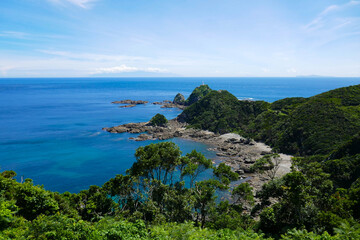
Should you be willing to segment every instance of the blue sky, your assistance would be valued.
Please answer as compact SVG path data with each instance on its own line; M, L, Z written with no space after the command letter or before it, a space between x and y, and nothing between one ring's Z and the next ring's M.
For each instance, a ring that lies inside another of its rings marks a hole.
M314 75L356 77L360 77L360 1L288 0L256 0L250 1L236 0L0 0L0 77L77 77L100 76L138 76L249 77Z

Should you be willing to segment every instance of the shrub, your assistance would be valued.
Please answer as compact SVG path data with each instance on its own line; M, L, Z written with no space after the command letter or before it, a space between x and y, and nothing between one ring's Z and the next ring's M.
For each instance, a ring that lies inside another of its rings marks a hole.
M161 126L165 125L168 121L165 117L164 115L157 113L159 114L157 114L150 120L150 124L154 126Z

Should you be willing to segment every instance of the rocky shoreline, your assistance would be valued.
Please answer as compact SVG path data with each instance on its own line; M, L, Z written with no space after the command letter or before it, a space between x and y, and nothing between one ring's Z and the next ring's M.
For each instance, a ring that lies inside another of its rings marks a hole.
M134 100L126 99L128 100L113 101L112 104L125 104L118 107L121 108L130 108L134 107L138 105L150 103L148 101L138 100ZM186 106L177 102L168 100L165 100L161 102L154 102L151 104L158 105L162 105L161 108L178 108L182 110L185 109Z
M185 109L186 106L181 104L178 104L169 100L165 100L161 102L154 102L151 104L158 105L162 105L161 108L177 108L182 110Z
M172 119L164 126L151 126L149 122L135 123L130 123L108 128L103 128L103 130L113 133L124 133L124 132L141 134L136 137L129 138L138 141L153 140L157 139L162 140L178 137L204 143L210 146L209 150L215 151L219 161L223 162L233 168L233 170L239 174L241 178L247 178L249 183L255 190L259 190L263 184L269 180L266 174L252 173L250 167L254 164L256 160L267 154L271 154L272 150L270 147L262 143L245 138L233 133L229 133L221 135L208 131L190 128L187 128L187 124L177 121L177 119ZM281 176L289 172L290 172L291 162L291 156L283 154L280 154L280 162L279 169L277 172L277 176Z

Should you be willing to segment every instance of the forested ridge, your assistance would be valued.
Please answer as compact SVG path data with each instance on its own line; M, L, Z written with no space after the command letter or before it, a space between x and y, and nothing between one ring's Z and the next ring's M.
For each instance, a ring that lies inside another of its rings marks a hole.
M237 132L272 145L277 151L295 154L292 171L281 178L275 178L264 185L260 191L255 192L246 182L230 188L232 182L239 178L226 164L215 165L201 153L194 151L184 155L173 142L163 142L138 148L135 153L136 161L126 174L115 176L102 186L93 186L78 193L60 193L48 191L41 186L35 186L31 179L18 182L14 171L3 171L0 176L0 239L360 239L360 85L334 90L308 98L289 98L270 103L259 101L240 101L227 91L208 91L208 86L197 89L201 97L185 109L179 117L179 121L186 121L190 126L222 133ZM229 199L218 199L222 193L228 193Z
M304 156L318 154L325 154L347 141L360 131L360 85L346 87L333 90L308 98L301 98L297 97L281 99L272 103L261 101L240 101L233 95L227 91L223 90L217 91L213 90L204 97L187 108L179 115L179 120L189 123L191 127L209 130L220 133L233 132L238 132L242 135L247 136L266 143L272 146L280 152Z

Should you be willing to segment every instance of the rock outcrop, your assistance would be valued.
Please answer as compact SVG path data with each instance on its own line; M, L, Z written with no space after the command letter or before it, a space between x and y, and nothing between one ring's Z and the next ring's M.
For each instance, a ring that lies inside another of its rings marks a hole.
M188 124L179 122L176 118L168 121L168 123L163 126L152 126L149 122L125 124L113 127L103 128L103 130L113 133L121 133L125 132L132 133L138 133L138 136L129 138L135 141L157 140L164 140L177 137L205 143L210 146L209 150L216 151L217 159L215 160L223 162L239 174L240 179L249 179L247 180L255 190L259 190L263 184L269 180L266 174L255 173L250 169L256 160L264 156L264 154L270 154L272 151L270 147L262 143L256 142L250 139L244 138L237 134L229 133L220 135L213 132L191 128L188 128ZM280 154L281 158L281 162L278 176L282 176L290 171L291 163L290 156L288 155Z
M119 108L130 108L135 107L135 106L140 104L144 104L148 103L148 101L136 100L128 100L130 99L127 100L113 101L112 104L128 104L126 105L119 106Z
M154 102L151 104L158 105L162 105L161 108L178 108L183 110L184 108L185 110L185 106L182 104L177 104L172 101L168 100L165 100L161 102Z
M136 104L131 104L127 105L119 106L119 108L131 108L136 106Z
M191 128L187 128L187 124L185 123L178 122L177 119L173 119L163 126L152 126L149 122L139 123L130 123L108 128L104 128L102 129L112 133L121 133L125 132L134 133L141 133L139 136L131 138L136 141L155 140L155 139L164 140L176 137L202 142L212 146L211 150L215 150L219 159L235 169L240 169L247 173L251 173L250 166L255 163L255 161L263 156L272 152L271 148L262 143L256 142L250 139L244 138L237 134L229 133L220 135L209 131Z
M128 104L133 105L144 104L148 103L148 101L136 100L121 100L119 101L113 101L112 104Z
M185 104L185 97L180 93L178 93L175 97L172 103L174 104L183 105Z

